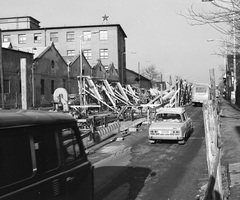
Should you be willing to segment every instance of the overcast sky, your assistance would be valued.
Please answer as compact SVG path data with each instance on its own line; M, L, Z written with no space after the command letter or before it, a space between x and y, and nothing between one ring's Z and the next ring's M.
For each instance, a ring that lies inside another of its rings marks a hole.
M41 27L83 25L95 25L102 24L103 20L102 16L106 15L109 16L108 23L113 24L120 24L127 35L126 44L127 68L138 72L138 62L141 62L141 69L152 64L156 66L158 70L166 74L178 75L192 81L209 83L209 69L214 68L217 82L220 74L219 67L223 65L223 56L211 55L219 51L220 45L219 41L207 42L207 39L219 39L223 37L221 34L209 26L191 26L187 23L185 18L178 15L181 12L187 14L187 10L193 3L196 10L213 9L210 3L202 2L202 0L168 0L164 1L160 0L37 0L10 0L6 1L0 0L1 4L0 9L0 17L31 16L41 22ZM136 52L134 55L130 52Z

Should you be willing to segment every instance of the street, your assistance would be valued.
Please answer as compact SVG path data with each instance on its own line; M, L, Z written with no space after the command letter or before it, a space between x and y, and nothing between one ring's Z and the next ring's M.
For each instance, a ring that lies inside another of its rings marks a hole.
M194 199L200 192L200 188L207 183L208 179L207 170L206 153L204 135L204 129L202 111L202 107L196 107L190 106L186 108L188 115L193 121L194 131L187 141L185 145L180 145L174 141L166 141L155 144L149 144L147 136L147 126L143 125L139 131L131 134L121 141L115 141L101 148L95 153L88 157L95 167L95 200L108 200L112 199L117 200L156 200L154 199L163 200L181 200Z

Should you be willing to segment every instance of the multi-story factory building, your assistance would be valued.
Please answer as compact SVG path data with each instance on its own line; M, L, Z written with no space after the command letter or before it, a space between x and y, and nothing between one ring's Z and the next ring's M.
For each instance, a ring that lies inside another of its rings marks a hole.
M96 65L100 59L101 63L106 67L113 64L118 71L119 75L119 80L122 84L126 84L126 67L125 38L127 37L120 24L115 24L90 25L78 26L47 27L40 27L40 22L32 17L30 16L25 16L21 17L16 17L0 18L0 27L2 30L2 42L6 44L10 42L13 48L32 53L43 47L49 47L53 42L56 48L62 56L78 56L81 50L91 66Z

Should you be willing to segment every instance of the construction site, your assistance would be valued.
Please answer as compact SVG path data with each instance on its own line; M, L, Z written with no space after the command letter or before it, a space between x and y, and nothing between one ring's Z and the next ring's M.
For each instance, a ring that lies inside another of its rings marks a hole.
M57 88L53 95L53 110L55 111L67 113L71 115L78 121L78 125L81 132L81 136L86 149L98 143L99 143L117 133L124 132L128 132L130 128L120 129L121 122L126 121L135 121L133 128L139 127L144 123L150 123L152 118L159 108L164 107L175 107L184 106L190 102L191 96L191 88L192 84L184 80L177 78L174 80L172 84L166 84L165 90L163 87L157 88L152 88L148 90L134 86L128 85L123 85L118 82L113 82L109 83L106 79L91 78L90 76L83 76L82 78L78 77L79 94L68 94L65 88Z

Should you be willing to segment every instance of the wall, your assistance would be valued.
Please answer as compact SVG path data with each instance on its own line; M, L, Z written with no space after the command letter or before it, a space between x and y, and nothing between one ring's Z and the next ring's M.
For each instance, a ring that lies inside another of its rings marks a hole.
M54 82L54 90L60 87L62 87L66 89L68 88L68 67L66 63L60 55L55 49L54 47L51 47L42 55L34 60L34 67L35 65L34 74L35 78L36 98L36 105L39 106L48 106L52 105L53 95L51 85L51 80L55 81ZM44 94L41 94L41 79L45 80L44 81ZM54 67L53 65L54 62Z
M32 54L14 50L10 49L2 48L3 72L4 70L4 80L9 80L10 86L10 93L4 95L5 103L4 103L6 108L20 108L22 107L21 94L21 87L20 78L21 76L20 71L21 73L20 66L20 59L22 58L26 58L27 78L27 103L28 107L32 107L32 90L33 92L32 83L32 70L31 72L32 66L33 56ZM2 108L2 101L1 103L2 98L0 98L0 104Z

